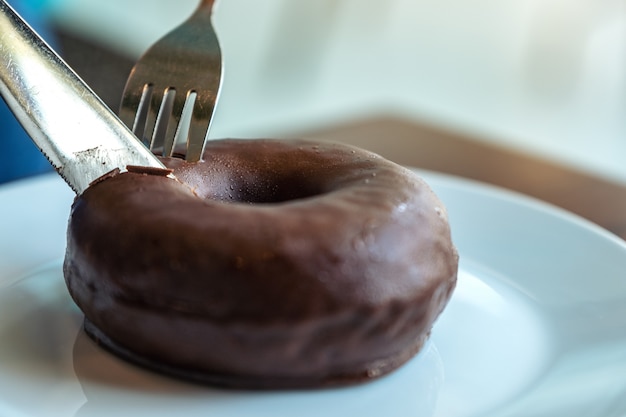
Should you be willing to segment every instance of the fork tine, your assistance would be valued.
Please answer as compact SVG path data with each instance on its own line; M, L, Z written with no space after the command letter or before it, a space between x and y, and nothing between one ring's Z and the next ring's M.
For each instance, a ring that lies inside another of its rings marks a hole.
M137 109L137 113L132 123L132 131L145 145L149 147L150 145L149 141L144 138L147 119L147 115L149 111L149 106L150 102L153 92L153 84L146 84L143 88L139 101Z
M189 94L181 91L177 91L176 95L173 99L173 103L165 137L163 153L164 156L172 156L177 144L181 142L186 142L187 138L187 129L183 118L185 115L185 109L188 100Z
M190 127L193 119L193 112L196 104L197 94L196 92L192 90L187 93L181 113L174 141L174 149L179 149L182 145L186 145L186 159L189 159L189 151L190 145L195 143L191 138L191 134L193 134Z
M156 100L152 100L153 106L149 116L156 114L155 118L149 117L148 121L151 123L154 122L154 125L149 125L148 132L152 132L151 149L155 149L162 148L162 156L170 156L168 148L171 149L171 145L176 127L177 121L172 119L174 115L176 98L177 94L176 89L169 87L159 92L160 102Z
M125 88L123 100L129 105L120 107L119 117L146 146L152 149L154 145L153 140L153 132L156 121L156 117L157 111L160 107L162 96L159 96L158 91L153 84L146 84L135 82L129 77L129 82Z
M142 107L144 87L145 84L137 85L137 83L132 84L131 82L134 78L130 77L124 91L123 101L126 105L120 107L119 113L119 117L125 125L129 127L133 132L137 136L141 139L144 144L149 145L143 139L143 130L141 135L137 135L136 128L137 126L136 119L140 117L137 112L140 107ZM144 105L144 111L147 111ZM141 126L145 127L145 123Z
M205 100L196 99L192 117L189 123L189 133L187 143L187 150L186 159L191 162L196 162L200 160L202 156L206 142L205 139L209 132L213 114L214 106L205 106L207 101ZM209 120L207 125L207 119Z

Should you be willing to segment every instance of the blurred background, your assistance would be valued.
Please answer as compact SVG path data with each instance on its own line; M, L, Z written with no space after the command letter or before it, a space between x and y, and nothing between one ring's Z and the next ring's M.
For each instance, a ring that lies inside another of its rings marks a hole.
M221 96L210 137L308 137L342 140L372 149L401 163L486 181L530 194L582 214L620 234L626 225L626 162L626 0L328 0L221 0L214 17L224 56L225 72ZM63 56L113 109L117 110L124 82L134 61L158 38L190 16L199 0L9 0L10 5L27 4L36 10Z

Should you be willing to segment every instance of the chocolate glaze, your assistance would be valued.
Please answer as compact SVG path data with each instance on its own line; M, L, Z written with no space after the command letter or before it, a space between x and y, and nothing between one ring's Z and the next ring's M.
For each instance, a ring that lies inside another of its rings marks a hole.
M256 140L209 141L202 162L192 164L176 158L163 159L178 180L133 170L95 183L74 201L69 222L64 272L70 294L85 314L88 334L108 348L126 358L161 371L219 385L252 388L313 387L372 379L399 367L422 347L434 322L447 303L455 286L458 262L443 205L426 184L410 171L367 151L343 145L302 141Z

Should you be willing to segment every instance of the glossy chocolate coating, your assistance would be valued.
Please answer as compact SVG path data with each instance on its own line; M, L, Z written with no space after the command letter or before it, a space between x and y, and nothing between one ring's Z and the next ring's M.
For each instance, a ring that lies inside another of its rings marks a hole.
M444 207L427 185L411 171L369 152L339 144L278 140L224 140L208 142L203 161L191 164L176 158L164 159L179 180L134 171L112 176L93 185L75 200L70 217L64 272L70 293L87 318L87 332L110 349L127 358L162 371L218 385L252 388L313 387L371 379L397 368L419 350L450 297L456 282L458 256L452 243Z

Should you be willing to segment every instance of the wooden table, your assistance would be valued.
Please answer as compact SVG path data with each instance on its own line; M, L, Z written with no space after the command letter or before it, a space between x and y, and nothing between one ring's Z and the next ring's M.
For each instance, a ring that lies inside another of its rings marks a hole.
M465 177L517 191L554 204L588 219L626 240L626 185L618 183L535 156L489 143L438 127L400 119L382 117L348 124L318 131L305 132L304 137L347 142L373 151L401 164Z

